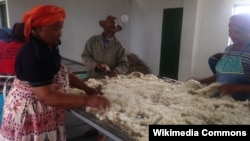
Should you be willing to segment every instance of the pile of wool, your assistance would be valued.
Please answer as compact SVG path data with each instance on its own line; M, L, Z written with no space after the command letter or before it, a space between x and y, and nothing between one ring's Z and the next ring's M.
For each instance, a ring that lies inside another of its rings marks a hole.
M225 124L229 125L250 124L250 101L236 101L229 96L219 97L214 97L217 93L216 89L219 84L212 84L209 86L204 87L198 82L194 80L190 80L186 82L170 83L151 74L144 75L144 74L137 72L126 75L121 75L117 77L97 80L98 79L90 79L86 82L89 86L96 87L100 87L105 96L109 99L112 105L111 105L110 109L103 111L97 111L92 108L86 108L87 112L94 115L99 119L104 122L110 123L118 127L120 130L128 135L136 141L148 141L148 125L156 124L173 125L177 124L190 125Z

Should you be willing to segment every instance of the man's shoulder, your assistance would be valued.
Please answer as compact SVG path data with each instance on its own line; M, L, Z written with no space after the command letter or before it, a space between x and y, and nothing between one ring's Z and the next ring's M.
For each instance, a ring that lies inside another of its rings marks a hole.
M89 40L99 40L103 37L100 35L94 35L90 37Z

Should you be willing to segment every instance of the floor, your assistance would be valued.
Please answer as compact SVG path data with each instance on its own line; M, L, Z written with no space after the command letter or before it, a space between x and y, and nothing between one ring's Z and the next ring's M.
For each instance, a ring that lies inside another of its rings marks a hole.
M97 139L98 134L91 136L84 136L84 132L85 133L93 128L79 119L69 112L66 113L65 121L66 127L66 131L67 141L96 141ZM114 140L108 139L106 140L108 141L112 141Z

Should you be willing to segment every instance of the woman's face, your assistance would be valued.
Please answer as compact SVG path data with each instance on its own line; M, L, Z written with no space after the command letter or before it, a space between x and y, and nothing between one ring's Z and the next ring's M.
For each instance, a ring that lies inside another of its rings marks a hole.
M44 41L50 45L58 45L60 42L60 38L62 34L63 22L57 22L48 26L44 26L39 28L36 30L39 37Z
M249 40L249 33L248 35L247 31L243 30L241 26L238 24L229 24L229 36L234 44L239 45L241 45L245 43Z

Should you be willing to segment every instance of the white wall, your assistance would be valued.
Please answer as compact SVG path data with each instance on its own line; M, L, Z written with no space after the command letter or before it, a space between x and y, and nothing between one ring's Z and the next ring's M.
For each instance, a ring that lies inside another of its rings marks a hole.
M131 52L137 53L139 57L149 66L153 73L158 75L159 73L160 56L161 44L162 27L163 17L163 10L169 8L183 7L183 0L132 0L131 7L131 40L130 38L131 44Z
M182 78L181 79L183 80L188 78L191 76L193 68L193 63L195 51L194 47L197 39L198 38L197 35L199 34L198 30L195 30L199 27L198 26L197 20L200 14L198 10L198 0L192 0L186 1L184 0L183 8L184 6L183 13L183 22L182 27L181 42L180 55L179 62L179 66L178 79Z

